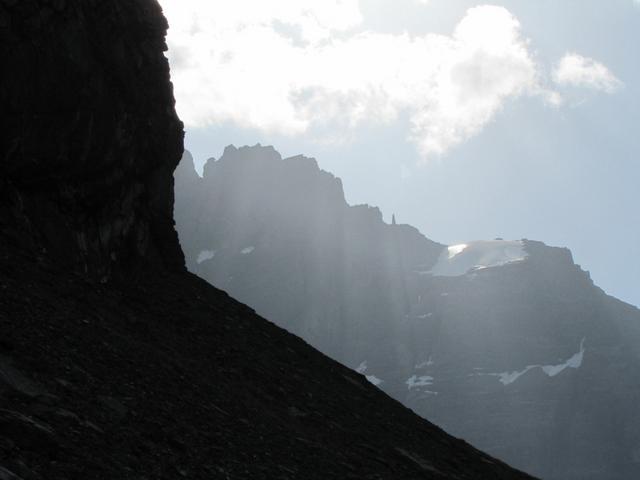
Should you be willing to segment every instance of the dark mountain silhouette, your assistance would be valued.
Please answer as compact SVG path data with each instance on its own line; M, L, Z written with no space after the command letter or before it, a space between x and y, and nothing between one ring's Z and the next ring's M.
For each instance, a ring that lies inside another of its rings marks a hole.
M210 159L205 166L203 179L197 176L188 152L176 172L176 219L189 269L244 302L329 355L364 374L381 389L451 433L516 466L547 479L624 479L640 477L640 356L640 312L596 288L587 273L574 263L570 251L531 241L481 241L448 248L429 240L409 225L385 224L378 209L366 206L347 206L339 179L319 169L315 161L301 156L282 160L273 147L228 147L220 160Z
M164 41L167 24L156 1L147 0L23 0L0 2L0 61L6 69L0 79L0 342L0 478L12 480L63 479L270 479L529 478L428 423L372 386L363 377L327 357L186 271L171 216L173 204L172 174L182 152L182 126L175 113Z

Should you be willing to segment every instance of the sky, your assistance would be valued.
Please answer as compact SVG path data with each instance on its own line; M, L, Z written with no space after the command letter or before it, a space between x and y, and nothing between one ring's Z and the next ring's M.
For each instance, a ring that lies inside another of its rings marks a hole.
M200 166L210 157L219 158L226 145L272 145L285 157L301 153L316 158L320 167L342 178L348 203L378 205L389 222L393 213L399 222L414 225L428 237L447 244L493 238L541 240L550 245L571 248L575 259L607 293L640 306L640 131L640 55L640 0L505 0L488 3L468 0L199 0L160 0L170 24L168 46L178 112L186 126L186 145Z

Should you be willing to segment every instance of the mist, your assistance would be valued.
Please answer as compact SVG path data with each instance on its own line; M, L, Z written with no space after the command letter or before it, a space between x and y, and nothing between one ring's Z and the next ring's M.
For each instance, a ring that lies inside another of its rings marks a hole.
M448 246L432 241L411 225L385 220L378 207L347 204L341 180L318 167L317 160L301 156L283 158L272 146L227 147L220 159L209 158L200 177L188 151L176 172L176 223L189 269L326 354L364 375L368 381L437 425L503 461L542 478L586 478L594 472L607 478L622 478L637 467L617 462L614 455L634 449L633 434L621 433L614 425L635 414L634 399L640 392L634 378L640 344L640 312L601 291L565 248L550 247L534 240L497 238ZM618 445L609 458L600 456L602 445ZM616 383L629 382L622 396ZM613 404L617 419L608 427Z
M522 470L545 479L624 479L639 473L637 409L640 387L633 373L640 363L640 311L627 302L638 304L640 224L636 220L639 141L632 128L638 121L638 67L625 52L639 40L640 12L632 0L613 2L605 13L597 2L499 2L495 5L432 0L386 3L381 1L313 2L243 12L248 5L223 11L213 3L201 8L196 19L181 7L168 42L179 108L187 122L186 151L176 174L176 223L189 270L365 377L367 381L453 435ZM177 4L166 0L170 19ZM596 41L593 31L608 32Z
M497 0L491 6L471 0L214 0L6 1L0 2L0 64L8 66L0 86L0 480L77 479L359 479L624 480L640 478L640 335L638 181L639 72L634 46L640 44L640 6L636 0L578 0Z

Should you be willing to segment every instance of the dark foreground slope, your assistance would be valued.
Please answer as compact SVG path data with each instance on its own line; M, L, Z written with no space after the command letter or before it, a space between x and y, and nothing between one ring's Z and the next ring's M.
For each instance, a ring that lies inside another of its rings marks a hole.
M72 1L21 0L0 2L0 63L11 70L0 77L0 188L0 479L155 479L400 478L519 479L528 477L449 436L368 384L361 376L318 353L300 339L280 329L186 271L172 223L172 173L182 149L182 127L175 114L166 60L162 55L166 25L156 2L150 0Z
M0 465L28 479L199 478L304 479L415 479L516 479L529 478L451 437L376 389L361 375L333 361L193 275L150 271L134 282L92 283L82 276L61 273L56 267L3 248L0 264L0 328L2 332L0 359Z
M314 160L301 157L282 159L272 147L228 147L221 159L207 162L203 178L197 176L188 153L176 172L176 218L188 268L339 361L359 371L388 394L456 436L518 468L550 480L624 480L640 477L640 310L605 294L576 263L568 250L530 241L479 241L447 248L429 240L409 225L386 224L377 208L346 205L340 180L320 170Z

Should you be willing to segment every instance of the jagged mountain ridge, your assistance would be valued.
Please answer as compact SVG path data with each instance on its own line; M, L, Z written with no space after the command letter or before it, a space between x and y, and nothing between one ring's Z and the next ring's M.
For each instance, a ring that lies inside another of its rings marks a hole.
M369 328L372 322L377 324L382 349L386 337L393 334L386 318L406 309L406 275L414 265L431 265L444 247L427 239L411 226L389 226L384 223L379 209L363 205L351 207L346 204L340 180L326 172L320 171L315 160L300 156L282 160L272 147L240 148L228 147L220 161L206 163L204 181L199 181L188 153L176 173L176 217L189 269L223 289L234 292L268 318L277 318L280 325L301 336L329 355L351 364L362 355L352 344L347 350L341 337L358 338L357 328ZM354 318L367 318L360 326L345 320ZM371 301L369 288L376 288L379 296ZM352 328L351 332L343 332L341 328Z
M167 61L163 54L167 24L156 1L147 0L0 1L0 60L12 70L0 78L0 169L0 478L14 480L237 478L273 479L304 478L426 478L530 478L441 431L369 385L364 378L315 351L300 339L271 324L246 307L187 272L171 216L173 202L172 173L182 151L182 126L175 113Z
M191 157L187 154L176 172L176 222L190 269L333 357L364 374L387 393L440 426L524 470L549 479L627 479L640 474L640 424L634 420L640 413L640 383L634 375L640 365L640 314L637 309L606 295L573 260L569 250L526 240L477 242L448 248L431 241L409 226L385 224L379 211L368 206L351 207L346 204L339 180L318 168L315 161L301 157L282 159L271 147L229 147L220 159L207 161L202 179L195 174Z

